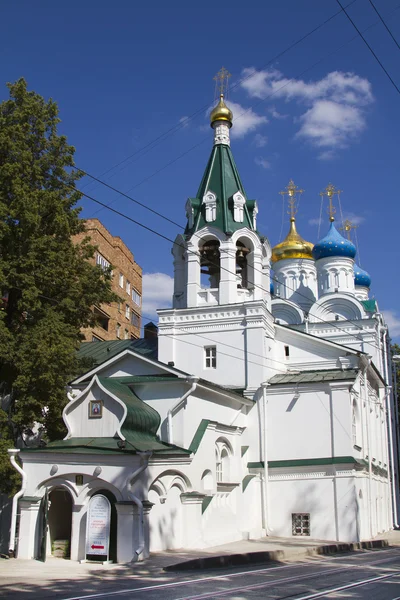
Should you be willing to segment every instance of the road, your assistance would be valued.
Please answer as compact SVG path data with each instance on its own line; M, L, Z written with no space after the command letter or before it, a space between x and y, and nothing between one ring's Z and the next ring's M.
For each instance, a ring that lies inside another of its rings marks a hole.
M112 590L97 591L92 594L65 597L61 600L160 600L204 600L218 598L230 600L284 600L310 600L320 598L331 599L335 598L379 600L400 600L400 549L389 549L342 556L310 559L305 562L258 568L217 571L192 575L176 575L173 580L158 583L154 580L145 584L131 579L122 581Z
M0 583L0 597L12 600L203 600L211 599L244 600L311 600L319 598L328 599L400 600L400 548L392 548L359 552L326 557L311 557L300 562L257 566L222 570L196 571L181 573L167 573L155 568L151 569L143 563L136 566L116 565L106 569L101 567L85 573L78 563L52 561L49 565L27 561L19 566L11 560L4 563Z

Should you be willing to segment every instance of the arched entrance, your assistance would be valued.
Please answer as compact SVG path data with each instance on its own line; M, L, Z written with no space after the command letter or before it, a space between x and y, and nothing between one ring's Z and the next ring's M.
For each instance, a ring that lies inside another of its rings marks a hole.
M108 490L104 489L98 489L90 496L103 495L110 501L111 507L110 534L109 559L114 562L117 562L117 513L115 503L116 503L116 499L113 493ZM98 556L86 555L90 559L98 560Z
M71 535L72 519L72 507L73 503L71 493L63 487L59 487L52 490L49 495L48 524L48 532L50 545L51 555L58 558L70 558Z

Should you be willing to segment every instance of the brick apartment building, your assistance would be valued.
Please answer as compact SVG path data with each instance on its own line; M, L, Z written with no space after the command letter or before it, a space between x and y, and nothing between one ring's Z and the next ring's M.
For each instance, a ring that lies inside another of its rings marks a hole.
M142 287L142 269L135 261L132 253L124 243L120 237L111 235L98 219L87 219L86 224L86 232L75 236L74 240L78 242L89 235L92 242L97 248L93 262L105 268L111 265L113 270L112 287L113 291L121 298L120 302L105 304L93 308L99 323L93 328L82 329L85 341L105 341L119 339L135 339L140 338Z

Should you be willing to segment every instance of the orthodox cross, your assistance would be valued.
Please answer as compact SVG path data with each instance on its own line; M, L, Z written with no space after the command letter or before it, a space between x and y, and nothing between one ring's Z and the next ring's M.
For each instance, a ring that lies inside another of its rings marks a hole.
M295 185L293 180L291 179L289 182L288 186L286 186L285 190L279 192L282 196L287 195L288 197L288 201L289 207L288 214L290 214L291 220L295 221L295 216L297 212L296 201L297 200L296 195L301 194L305 191L302 189L300 189Z
M214 77L213 79L216 81L216 90L219 89L219 94L222 95L226 94L228 89L228 81L231 76L231 75L225 67L222 67Z
M343 225L344 226L339 229L343 231L344 231L347 236L348 240L351 241L351 230L355 229L359 226L357 225L355 225L348 219L344 221Z
M328 212L330 219L331 223L335 220L334 215L336 213L336 209L333 205L333 196L335 195L339 195L341 192L341 190L335 188L335 186L330 183L329 183L327 187L321 192L320 193L321 196L327 196L329 201Z

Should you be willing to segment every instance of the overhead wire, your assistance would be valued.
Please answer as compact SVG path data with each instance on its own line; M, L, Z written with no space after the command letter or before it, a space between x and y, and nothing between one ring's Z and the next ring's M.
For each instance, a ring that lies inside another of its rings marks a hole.
M80 191L80 193L89 199L137 225L142 228L171 243L176 245L191 254L197 254L196 252L188 249L182 244L178 243L167 236L148 226L111 207L104 204L103 202L84 192ZM308 315L309 315L321 322L328 324L343 333L342 327L337 326L333 321L328 321L308 311ZM216 263L214 264L220 268L220 269L236 276L236 273ZM271 276L270 279L278 283L287 289L291 290L286 284ZM346 334L356 339L358 343L362 340L356 335L346 331ZM356 328L362 330L359 324L349 319L346 322L351 322ZM265 288L262 286L254 283L253 286L260 289L265 293ZM380 351L380 348L376 345L368 342L369 345ZM305 297L309 302L309 298L304 294L297 291L298 295ZM259 269L253 269L257 272L264 274ZM77 189L72 186L68 186L74 189Z
M385 21L376 7L372 0L369 0L370 4L378 16L380 20L384 26L394 42L400 51L400 45Z
M354 21L350 16L346 9L342 4L340 0L336 0L339 5L342 9L344 13L365 44L388 78L393 86L400 95L400 89L395 82L373 49L361 32L358 28Z
M144 146L114 165L98 176L98 178L102 177L132 158L145 150L147 152L153 149L157 144L187 125L189 121L210 108L211 104L207 103L187 117L186 117L184 122L180 121L170 128L149 142ZM260 69L264 69L273 63L324 26L340 14L343 10L339 10L308 32L299 38L260 67ZM249 74L238 79L230 88L230 91L240 86L245 81L251 77L254 73L249 73ZM346 5L346 8L354 4L358 0L353 0ZM92 177L89 173L85 173L90 177ZM82 169L79 169L83 172L86 172Z
M169 218L140 202L127 193L131 191L149 180L197 148L210 138L207 134L199 143L192 146L177 157L173 159L157 170L146 177L130 188L126 192L122 192L86 171L75 166L82 174L91 178L120 195L139 205L166 220L172 222ZM288 80L285 84L275 90L270 94L263 98L235 117L235 121L242 117L248 112L267 100L275 94L283 89L297 78L303 75L325 60L327 58L338 51L346 45L358 38L357 34L336 48L331 52L327 54L307 68ZM378 20L363 30L364 32L375 26L378 22ZM109 206L119 198L115 198L106 205ZM102 208L94 213L92 216L96 215L104 209ZM389 14L391 14L400 8L398 4L395 9ZM183 227L174 222L172 223L184 229Z

